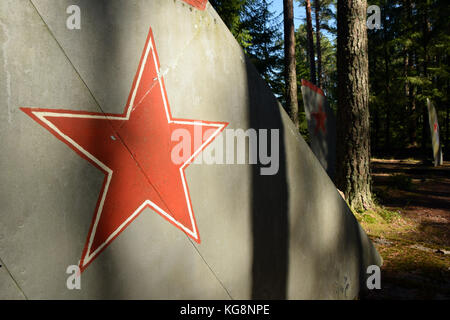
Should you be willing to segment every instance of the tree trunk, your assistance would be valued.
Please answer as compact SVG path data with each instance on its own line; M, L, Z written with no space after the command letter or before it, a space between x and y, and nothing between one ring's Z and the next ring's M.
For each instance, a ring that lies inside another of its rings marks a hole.
M426 11L424 15L423 28L423 49L424 53L423 70L423 74L425 78L428 78L428 58L429 60L428 51L428 43L429 39L428 32L429 34L428 15ZM429 131L428 112L426 103L423 103L422 114L423 121L422 122L422 150L424 159L426 159L428 154L427 149L427 143L430 137L428 133Z
M299 124L298 117L298 107L296 65L295 40L294 15L293 0L283 0L284 11L284 30L285 52L285 77L286 103L292 120L298 129Z
M449 110L450 108L448 103L447 102L446 109L446 127L445 144L445 149L447 153L450 151L448 151L450 147L449 144L449 122L450 124Z
M311 7L310 0L305 0L306 8L307 29L308 51L309 55L310 71L310 81L314 84L316 84L316 76L315 61L313 33L313 31L311 13Z
M336 180L338 188L343 192L351 207L357 210L362 209L367 209L373 206L371 191L370 158L370 128L368 99L369 95L368 78L368 44L366 24L366 12L367 4L366 0L339 0L337 12L338 35L337 39L338 105L337 119L338 127L337 145L339 146L337 154L337 175Z
M446 126L445 124L446 129L445 140L445 150L448 155L449 149L449 131L450 133L449 127L450 119L449 114L450 104L447 100L446 111ZM450 89L449 91L450 85L450 83L447 79L447 96L450 96Z
M413 85L408 82L407 77L411 75L414 66L413 63L413 52L410 48L406 48L405 74L405 86L408 104L408 132L409 142L410 146L415 147L417 146L417 119L416 115L415 94L415 89ZM407 20L412 23L412 5L410 0L406 0L404 5L406 12ZM413 32L410 29L409 32Z
M379 114L378 108L375 108L374 113L374 128L373 139L372 150L374 150L374 152L378 152L379 150L379 142L378 144L379 138L379 129L380 125Z
M321 50L321 44L320 39L321 41L320 32L320 0L314 0L315 8L315 13L316 35L316 39L317 61L317 86L321 88L322 82L322 71Z
M412 84L408 83L407 92L408 97L409 113L408 125L409 137L409 141L411 146L416 147L417 145L417 121L416 112L415 93L415 89ZM410 74L413 66L412 55L410 51L407 55L408 57L407 76Z
M390 60L388 49L388 37L386 27L386 19L385 21L386 14L384 14L383 25L383 41L384 39L383 47L384 53L385 75L385 97L386 101L391 101L390 95L390 68L389 64ZM387 108L385 113L386 117L385 122L385 144L384 149L389 152L391 148L391 118L391 107L392 107L391 103L387 103L385 108Z

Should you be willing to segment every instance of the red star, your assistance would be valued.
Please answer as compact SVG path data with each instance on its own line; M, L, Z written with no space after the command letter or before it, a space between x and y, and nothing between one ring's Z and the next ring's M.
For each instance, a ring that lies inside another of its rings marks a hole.
M123 114L112 114L33 108L20 108L26 113L81 156L105 174L103 185L98 199L90 229L79 265L82 271L148 206L200 244L200 239L192 207L184 170L205 147L226 127L227 123L172 119L163 79L159 74L159 63L151 28L132 88ZM181 163L176 163L171 159L172 148L180 142L172 142L171 134L178 129L187 130L192 138L190 142L192 153L183 154ZM200 137L200 141L194 141L194 132Z
M327 117L325 113L322 110L322 104L323 103L319 102L319 111L317 112L313 112L312 115L314 117L316 121L315 134L317 134L319 130L319 129L323 131L323 133L326 133L325 121Z
M189 4L199 9L200 10L204 10L206 7L206 3L207 5L208 0L182 0Z
M437 123L434 123L434 131L437 131L438 125Z

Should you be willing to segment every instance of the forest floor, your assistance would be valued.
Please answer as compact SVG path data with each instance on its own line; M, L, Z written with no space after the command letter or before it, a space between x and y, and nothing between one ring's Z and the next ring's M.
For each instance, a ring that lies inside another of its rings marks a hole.
M372 174L374 185L374 193L378 207L370 211L355 213L362 226L373 241L383 260L383 265L381 269L381 290L370 290L362 299L450 299L450 163L445 161L444 166L435 168L416 160L394 160L372 159Z

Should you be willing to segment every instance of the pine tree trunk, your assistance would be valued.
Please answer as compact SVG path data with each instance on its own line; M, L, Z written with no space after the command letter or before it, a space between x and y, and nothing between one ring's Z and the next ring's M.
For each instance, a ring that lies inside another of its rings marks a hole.
M422 151L424 159L426 159L428 154L427 143L430 140L429 131L428 112L426 104L427 103L423 103L422 114ZM428 58L429 60L428 52L429 30L428 19L428 15L426 11L424 15L423 28L423 49L424 55L423 68L423 72L424 78L428 78Z
M383 29L383 38L384 42L383 46L384 52L385 76L385 97L386 101L391 101L390 95L390 70L389 61L390 63L388 48L388 38L386 29L386 22L387 21L383 20L383 25L385 26ZM385 145L384 149L389 152L391 148L391 112L390 107L391 109L391 104L389 103L385 105L387 108L385 113L386 117L385 122Z
M415 100L415 90L412 84L408 83L407 77L410 76L413 68L413 53L411 49L407 47L406 51L405 72L405 86L408 104L408 132L409 142L410 146L415 147L417 146L417 122ZM406 12L407 20L412 23L412 5L410 0L406 0L404 5Z
M286 99L286 103L292 120L298 129L299 124L298 117L298 107L297 86L296 65L295 42L294 15L293 0L283 0L284 11L284 30L285 52L285 67Z
M316 76L315 61L313 33L312 21L311 12L311 5L310 0L305 0L306 8L307 29L308 51L309 55L310 73L310 81L314 84L316 84Z
M357 210L369 208L373 206L371 191L370 158L370 131L368 99L369 95L368 78L368 44L366 24L366 12L367 4L366 0L339 0L337 12L338 34L337 43L338 99L338 109L337 116L338 128L337 173L336 182L339 189L343 192L351 207Z
M322 71L321 50L321 41L320 32L320 0L314 0L315 8L315 13L316 35L316 39L317 61L317 86L320 87L322 86Z
M417 134L416 135L417 129L416 104L415 103L415 90L413 86L407 82L407 89L408 107L409 111L408 124L409 141L410 145L414 147L418 145L416 140ZM406 76L410 75L413 65L412 60L412 56L411 52L407 52L407 71Z
M373 153L377 153L379 150L379 136L380 126L380 122L379 118L380 118L378 107L375 107L372 112L373 112L373 129L371 132L372 136L371 137L371 148Z
M446 126L445 143L445 150L447 154L448 154L450 146L449 145L449 134L450 130L449 129L450 119L449 114L450 104L447 100L446 111L446 123L445 128ZM447 96L450 96L450 83L447 79ZM449 60L448 58L447 60ZM445 154L444 155L445 157Z

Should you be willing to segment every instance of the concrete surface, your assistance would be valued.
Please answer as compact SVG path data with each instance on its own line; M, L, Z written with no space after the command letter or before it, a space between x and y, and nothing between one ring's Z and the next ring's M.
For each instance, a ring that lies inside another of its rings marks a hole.
M429 118L430 132L434 162L434 166L439 166L443 164L443 156L440 139L439 133L439 129L438 118L436 110L432 102L427 98L427 106Z
M0 127L1 146L0 151L0 258L10 272L0 269L0 298L57 299L250 299L254 298L295 299L352 299L356 297L367 265L381 263L380 257L342 199L328 176L274 97L209 3L204 11L198 10L181 1L60 0L2 0L0 4ZM150 209L145 209L98 257L81 275L81 290L68 290L66 286L66 266L78 264L87 236L104 177L103 173L83 159L18 108L22 107L45 108L111 113L123 113L150 27L153 31L172 115L177 118L229 122L229 129L280 129L280 167L277 175L261 176L259 165L220 165L192 164L185 171L193 208L202 241L198 244ZM66 29L66 8L74 3L81 8L81 30Z
M307 121L311 149L319 161L327 172L331 179L334 179L336 163L336 118L334 112L329 106L324 91L306 80L302 80L302 85L301 89L302 93L305 113Z

